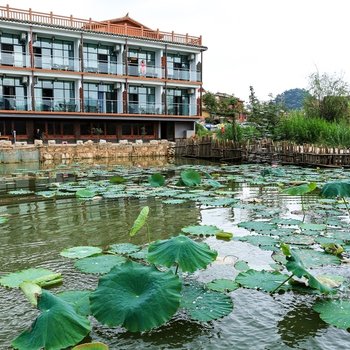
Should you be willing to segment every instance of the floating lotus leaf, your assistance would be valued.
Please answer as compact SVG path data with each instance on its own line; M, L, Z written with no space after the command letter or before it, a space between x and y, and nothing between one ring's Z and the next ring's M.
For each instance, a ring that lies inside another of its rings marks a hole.
M233 204L237 203L237 201L236 199L228 198L216 198L218 199L213 198L209 198L209 200L204 203L205 205L219 207L223 207L230 206Z
M89 343L81 344L72 348L72 350L108 350L109 348L106 344L99 342L95 342L93 343Z
M338 181L340 182L330 182L325 184L322 188L320 194L323 197L329 198L342 197L350 197L350 182L342 182Z
M38 307L42 312L37 318L29 329L25 331L14 340L13 339L12 345L15 349L38 350L43 348L53 350L63 349L75 345L84 339L91 329L89 321L84 317L77 314L72 306L63 300L47 291L43 290L38 302Z
M148 218L149 211L149 207L148 206L144 206L146 207L143 207L140 213L134 222L132 227L129 232L130 237L131 236L134 236L145 224Z
M61 279L61 274L57 274L47 269L40 268L36 269L35 267L30 269L24 270L8 274L0 278L0 284L3 286L13 288L18 288L22 282L30 282L40 284L41 286L45 286L45 282L49 282L50 280L54 280Z
M215 180L211 179L209 179L205 181L205 184L210 186L214 188L219 188L224 186L219 182Z
M148 181L151 186L156 187L164 186L165 182L165 178L162 174L158 173L151 175L148 179Z
M181 229L181 231L187 234L189 234L199 236L212 236L217 234L220 232L222 232L222 230L215 226L211 225L200 225L196 226L187 226Z
M193 170L183 170L180 175L182 181L185 186L196 186L200 184L201 182L201 177L199 173L197 171Z
M324 231L327 227L327 225L322 224L306 223L303 223L299 225L302 230L319 231Z
M280 241L284 243L295 245L305 245L309 246L315 244L315 241L314 237L303 235L291 234L293 235L285 235L281 237L280 236Z
M320 251L316 251L311 249L297 249L299 250L295 250L302 260L304 265L307 268L312 268L330 265L340 265L341 261L339 257Z
M181 235L167 240L157 241L151 244L150 245L148 251L148 261L157 265L162 265L169 267L177 263L183 272L193 272L200 268L204 268L217 258L217 251L213 251L204 243L198 243L183 235Z
M125 262L126 259L123 257L115 255L101 255L97 256L93 256L77 260L74 265L77 269L85 273L89 273L104 274L109 272L115 265L119 265Z
M285 171L283 169L279 168L274 168L270 167L272 168L266 168L260 171L261 176L277 176L277 177L281 176L285 176Z
M2 224L6 223L9 219L6 217L0 217L0 224Z
M181 307L184 308L187 313L191 318L191 319L206 322L213 320L219 319L231 313L233 309L233 303L231 298L225 294L216 291L208 290L199 285L184 286L182 293L183 295L181 303Z
M38 296L40 296L42 292L42 290L40 286L34 283L28 282L23 282L20 284L20 288L27 298L32 305L36 307L37 305Z
M238 283L233 280L225 279L216 279L211 282L206 284L206 286L208 289L220 292L230 292L235 290L239 288L240 286Z
M275 238L268 236L262 236L254 235L250 236L247 236L235 237L232 239L247 242L251 244L259 247L264 250L277 250L279 249L275 246L280 242L275 239Z
M89 199L95 197L96 193L94 191L87 189L81 189L77 191L76 190L76 195L78 198Z
M287 280L289 276L281 273L277 271L272 272L263 270L261 271L257 271L253 269L246 270L248 271L238 273L235 281L244 287L253 289L257 289L262 290L266 292L270 292L274 291L277 287ZM286 289L289 286L284 286L280 288Z
M287 226L294 225L298 225L302 224L302 222L301 220L293 219L280 218L276 218L271 220L271 223L279 224L280 225L289 225Z
M176 198L183 199L195 199L199 198L200 194L196 193L181 193L176 195Z
M238 227L242 227L250 231L267 231L277 229L278 226L275 224L270 222L262 221L251 221L247 222L242 222L238 224Z
M316 312L320 313L320 318L327 323L332 325L338 328L345 329L350 328L350 301L346 300L329 300L325 301L321 301L316 303L313 307Z
M120 176L114 176L110 178L109 181L110 183L117 184L121 184L127 181L126 180L124 177Z
M90 299L92 312L96 319L105 324L111 327L118 326L122 326L132 332L139 332L149 330L157 327L167 322L176 312L180 304L181 294L181 283L178 277L171 272L161 272L154 267L141 265L134 262L126 262L124 265L114 267L107 275L100 278L97 289L92 293Z
M300 278L304 277L308 280L308 284L311 288L319 290L322 293L329 293L333 292L333 290L325 285L324 285L317 280L311 273L306 270L306 268L298 254L296 254L294 250L289 250L289 252L285 252L291 254L286 256L287 262L285 266L286 266L287 270L291 272L294 275Z
M180 199L170 199L162 201L164 204L182 204L186 202L186 200Z
M345 280L346 279L342 276L338 275L317 275L317 280L330 288L337 288L341 286Z
M75 259L79 259L83 258L102 253L102 249L97 247L89 246L75 246L77 247L67 248L60 252L60 255L64 257Z
M301 185L288 188L282 191L283 194L287 194L293 196L299 196L304 195L308 193L312 192L317 188L317 184L314 182L310 182L312 183L303 184Z
M76 290L74 291L65 291L57 294L58 297L72 305L78 314L83 316L87 316L91 314L90 307L90 301L89 299L91 291L80 291Z
M133 253L128 254L129 256L130 257L134 259L141 260L145 260L147 258L148 254L148 247L146 247L141 250Z
M140 250L141 248L140 246L130 243L122 243L118 244L114 244L109 247L109 251L114 253L121 254L127 254L134 253Z
M234 265L234 268L238 271L246 271L250 269L250 268L247 262L242 260L238 260Z
M231 239L233 236L233 234L229 232L226 232L222 231L215 234L215 235L217 239L226 240L231 240Z

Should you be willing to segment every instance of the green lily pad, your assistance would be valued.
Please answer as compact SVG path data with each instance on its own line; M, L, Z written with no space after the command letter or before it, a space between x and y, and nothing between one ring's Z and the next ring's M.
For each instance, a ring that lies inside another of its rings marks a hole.
M197 171L193 170L184 170L186 171L182 171L180 175L181 177L181 179L185 186L196 186L200 184L201 182L201 177L200 175Z
M250 221L248 222L242 222L238 224L238 227L242 227L250 231L268 231L272 230L277 229L278 226L275 224L270 222L262 221Z
M154 187L157 187L164 186L165 182L165 179L163 175L159 173L157 173L152 175L148 178L148 180L149 184Z
M251 235L253 236L245 236L235 237L232 239L236 240L246 242L259 247L264 250L270 250L274 251L279 249L275 246L280 242L273 237L267 236Z
M262 290L266 292L270 292L274 291L277 287L287 280L289 276L281 273L277 271L272 272L263 270L259 271L252 269L247 270L247 271L239 273L236 278L235 281L241 285L246 288L257 289ZM284 285L281 288L285 289L289 287Z
M59 253L61 256L73 259L79 259L83 258L102 253L102 249L97 247L89 246L78 246L74 247L65 249Z
M39 278L42 281L49 281L53 279L56 279L61 276L61 274L57 274L47 269L40 268L36 269L35 267L30 269L24 270L8 274L0 278L0 284L5 287L14 288L18 288L22 282L28 282L37 283Z
M165 204L174 204L174 205L178 204L182 204L186 202L186 200L182 199L169 199L167 200L166 200L161 201Z
M76 195L78 198L89 199L95 197L96 193L95 192L88 189L81 189L77 191L76 190Z
M140 250L141 248L140 246L130 243L122 243L118 244L114 244L109 247L109 252L111 252L119 254L127 254L134 253Z
M9 219L6 217L0 217L0 224L4 224L4 223L8 222Z
M287 194L293 196L299 196L304 195L308 193L312 192L317 188L317 184L314 182L310 182L312 183L303 184L301 185L288 188L282 191L283 194Z
M184 235L180 235L166 240L158 241L150 244L148 251L148 261L152 263L169 267L173 266L174 264L178 264L182 271L187 272L193 272L200 268L204 268L217 258L217 252L210 249L208 245L204 243L198 243Z
M165 272L158 271L155 267L138 264L134 262L126 262L125 264L115 267L106 275L100 278L97 289L92 293L90 299L92 312L96 319L105 324L111 327L118 326L122 326L132 332L139 332L149 330L157 327L167 322L176 312L180 304L181 294L181 283L178 276L169 271Z
M325 301L321 301L316 303L313 307L316 312L320 313L320 318L327 323L332 325L338 328L345 329L350 328L350 301L346 300L329 300Z
M216 279L211 282L206 284L206 286L208 289L220 292L230 292L235 290L239 288L240 286L238 283L232 280L226 279Z
M246 271L250 269L250 268L247 262L242 260L238 260L234 265L234 268L238 271Z
M20 284L20 288L27 298L32 305L36 307L37 306L38 296L40 296L42 294L42 290L40 286L34 283L30 282L23 282Z
M199 236L212 236L217 234L220 232L222 232L222 230L215 226L211 225L200 225L196 226L187 226L181 229L181 231L187 234L189 234Z
M183 293L181 304L181 308L183 308L191 318L191 319L206 322L213 320L219 319L226 316L232 312L233 308L233 303L231 298L225 294L216 291L208 290L204 288L199 285L184 286L182 293Z
M81 259L77 260L74 265L77 269L85 273L103 274L107 273L115 266L124 263L126 259L123 257L115 255L100 255L96 256L88 257Z
M48 349L63 349L74 345L80 342L90 332L91 328L89 321L84 317L77 314L71 305L58 297L42 289L42 293L38 301L38 307L42 312L37 318L29 329L25 331L15 339L13 340L12 345L15 349L24 349L39 350L43 348Z
M302 230L319 231L324 231L327 227L326 225L322 224L305 223L303 223L299 225Z
M297 253L301 258L305 267L308 268L312 268L330 265L340 265L341 261L339 257L320 251L318 251L310 249L300 249L295 251L297 252Z
M207 201L203 202L203 204L208 206L223 207L231 206L233 204L237 203L237 201L236 199L228 198L209 198Z
M65 291L57 294L58 297L72 305L77 313L83 316L87 316L91 314L90 307L90 301L89 299L91 291L85 291L75 290L73 291Z
M109 348L106 344L99 342L95 342L93 343L87 343L78 345L72 348L72 350L108 350Z
M120 176L114 176L110 178L109 181L110 183L117 184L121 184L127 181L126 180L124 177Z
M338 181L340 182L330 182L325 184L322 188L320 194L323 197L327 198L344 197L350 197L350 182L342 182Z
M301 220L293 219L280 218L276 218L271 220L271 223L273 223L281 225L288 225L286 226L294 225L298 225L302 224L302 222Z
M149 208L150 207L147 206L143 207L138 216L134 222L132 228L130 229L129 234L130 236L134 236L145 224L148 218L149 212Z

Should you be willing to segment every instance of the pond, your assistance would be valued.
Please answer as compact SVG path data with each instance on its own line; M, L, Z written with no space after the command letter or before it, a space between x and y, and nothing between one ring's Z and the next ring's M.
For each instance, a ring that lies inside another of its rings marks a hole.
M279 172L267 165L222 165L186 161L174 163L136 164L62 165L43 168L34 166L7 169L3 165L0 171L1 180L0 194L0 276L27 268L46 268L63 274L63 284L48 289L54 294L68 290L96 289L99 275L81 273L74 268L74 261L59 255L62 250L76 246L95 246L105 249L112 244L122 243L144 244L148 242L145 228L131 238L129 231L143 207L149 206L148 226L151 240L166 239L181 233L185 226L216 226L220 231L232 233L233 239L223 241L214 236L190 236L196 241L206 242L219 256L207 269L195 272L192 278L203 283L222 278L233 280L246 270L238 268L237 261L247 263L250 269L287 272L280 263L284 259L279 246L283 242L298 250L300 257L307 260L309 271L316 275L324 274L342 276L343 280L338 290L341 299L349 300L348 281L350 274L347 264L350 238L348 214L344 203L335 199L322 199L317 190L303 196L290 196L282 192L285 188L315 181L319 189L328 181L342 181L349 178L350 171L342 169L313 169L288 166L278 167ZM179 312L166 324L149 332L132 333L121 327L110 328L102 325L92 318L91 340L105 342L112 349L330 349L350 348L349 332L326 323L313 308L314 303L326 297L305 287L272 294L244 285L228 294L234 303L233 311L223 318L204 323L190 319L184 312ZM0 286L0 349L11 349L11 341L32 324L38 314L18 288L9 289ZM189 169L196 170L201 176L201 185L188 187L178 184L182 172ZM321 245L330 243L340 244L345 250L340 257L325 253ZM165 186L151 187L148 180L154 173L162 173L166 180ZM80 190L93 192L91 196L77 196Z

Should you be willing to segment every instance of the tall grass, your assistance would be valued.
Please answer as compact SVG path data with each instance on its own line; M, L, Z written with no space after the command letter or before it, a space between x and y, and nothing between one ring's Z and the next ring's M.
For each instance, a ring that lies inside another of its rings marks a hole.
M343 147L350 147L350 126L346 121L334 122L329 122L323 119L306 117L301 111L290 112L289 115L281 119L275 131L275 138L279 140L288 140L293 141L299 144L310 143L319 145Z

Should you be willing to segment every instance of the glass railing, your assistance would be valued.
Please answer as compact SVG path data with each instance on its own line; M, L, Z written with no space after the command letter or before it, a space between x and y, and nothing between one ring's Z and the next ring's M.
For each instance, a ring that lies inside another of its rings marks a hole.
M149 103L129 102L128 107L128 113L131 114L162 114L162 104L150 103Z
M92 99L84 99L84 112L91 113L118 113L118 101L116 100L93 99ZM120 113L122 112L121 110Z
M194 104L189 104L175 103L173 104L168 104L167 107L167 114L170 115L178 115L191 116L196 115L196 105Z
M79 59L71 58L64 58L61 56L50 56L34 55L34 67L37 68L53 70L77 71L79 71L80 70Z
M28 107L27 98L17 98L16 96L10 95L5 95L1 97L0 98L0 110L8 110L27 111Z
M26 54L13 52L14 51L0 51L0 63L1 65L5 65L19 67L24 67L29 66L29 58Z
M80 108L80 100L78 99L65 99L45 98L41 98L39 99L35 99L35 110L38 111L62 112L79 112Z
M84 72L96 73L103 74L118 74L122 75L123 73L123 65L116 62L97 60L84 60Z
M141 76L151 78L161 78L162 76L162 70L161 66L149 65L142 67L140 65L136 64L129 63L128 66L128 75L131 76Z

